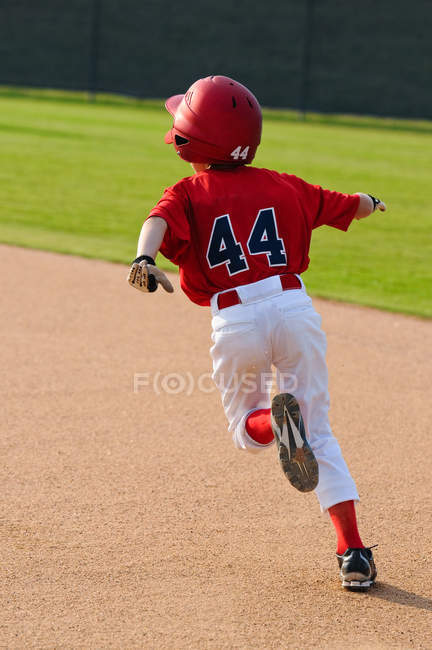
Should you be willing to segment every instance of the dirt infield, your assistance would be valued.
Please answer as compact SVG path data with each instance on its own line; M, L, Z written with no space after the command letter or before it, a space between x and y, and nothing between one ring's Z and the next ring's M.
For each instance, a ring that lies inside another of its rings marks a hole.
M432 322L316 300L328 338L332 404L331 421L363 498L358 510L362 535L367 544L380 544L375 551L380 581L368 595L344 592L337 577L334 535L328 518L320 513L315 495L299 495L284 478L272 448L258 457L235 451L227 433L219 396L208 383L210 330L209 310L192 305L180 291L144 296L126 286L124 266L1 246L2 303L1 424L1 541L0 646L51 648L432 648L432 533L430 429ZM134 374L138 372L138 391L134 392Z

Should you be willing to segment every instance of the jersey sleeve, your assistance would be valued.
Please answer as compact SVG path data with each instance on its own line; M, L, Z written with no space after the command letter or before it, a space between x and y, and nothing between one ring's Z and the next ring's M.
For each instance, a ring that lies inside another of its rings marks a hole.
M300 188L302 195L302 202L310 224L311 229L324 225L331 226L341 230L346 231L354 218L359 204L360 198L357 194L351 195L325 189L317 185L310 184L298 178L300 182Z
M168 226L160 249L160 252L174 264L178 264L181 259L184 252L190 244L190 227L188 219L188 209L189 203L187 195L178 184L165 190L164 194L154 208L150 212L149 217L156 216L165 220Z

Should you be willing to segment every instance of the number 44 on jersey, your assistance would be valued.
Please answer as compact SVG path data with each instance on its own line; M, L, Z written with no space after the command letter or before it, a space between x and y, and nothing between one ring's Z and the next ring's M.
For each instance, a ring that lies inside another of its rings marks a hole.
M236 238L232 226L229 214L218 217L214 222L207 252L207 260L210 268L225 264L230 277L249 268L242 245ZM287 260L283 240L279 237L276 222L274 208L266 208L259 211L247 242L247 250L250 255L266 254L269 267L286 266Z

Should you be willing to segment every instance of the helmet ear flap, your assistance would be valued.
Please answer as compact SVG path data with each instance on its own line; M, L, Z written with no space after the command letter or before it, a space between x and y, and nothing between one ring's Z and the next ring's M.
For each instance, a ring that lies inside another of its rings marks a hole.
M174 138L175 142L176 145L179 146L179 147L189 143L189 140L177 134L176 134Z

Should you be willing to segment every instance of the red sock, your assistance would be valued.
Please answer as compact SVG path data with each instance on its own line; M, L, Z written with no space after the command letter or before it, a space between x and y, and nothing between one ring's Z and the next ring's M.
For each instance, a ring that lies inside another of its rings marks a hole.
M337 534L337 554L343 554L347 548L364 548L363 544L358 531L354 502L350 500L336 504L328 509L328 511Z
M268 444L273 441L274 437L272 429L270 415L271 409L262 409L252 412L246 419L245 427L248 434L255 442L262 444Z

